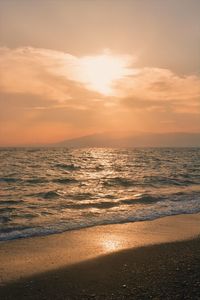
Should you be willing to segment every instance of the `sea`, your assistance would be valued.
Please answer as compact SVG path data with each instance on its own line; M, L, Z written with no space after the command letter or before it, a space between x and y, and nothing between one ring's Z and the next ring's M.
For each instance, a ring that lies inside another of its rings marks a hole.
M0 148L0 241L57 233L91 226L131 222L147 221L166 216L181 214L190 214L200 212L200 148L131 148L127 149L107 148L84 148L80 149L58 148Z

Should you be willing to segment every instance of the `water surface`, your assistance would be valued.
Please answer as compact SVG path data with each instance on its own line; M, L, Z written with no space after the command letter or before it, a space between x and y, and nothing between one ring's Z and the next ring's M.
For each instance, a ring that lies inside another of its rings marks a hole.
M0 241L23 237L60 232L67 230L103 224L141 221L150 220L169 215L200 212L200 149L196 148L130 149L117 149L105 148L89 149L43 148L35 149L10 148L0 150L1 171L0 176Z

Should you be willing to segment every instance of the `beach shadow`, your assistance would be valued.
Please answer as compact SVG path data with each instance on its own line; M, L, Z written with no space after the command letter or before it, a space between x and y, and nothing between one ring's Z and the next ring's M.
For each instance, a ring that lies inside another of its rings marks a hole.
M196 299L200 293L200 273L199 269L200 261L200 240L196 239L190 241L171 243L131 249L118 252L107 255L62 268L22 279L8 284L0 288L0 300L45 299L50 299L54 300L61 299L159 299Z

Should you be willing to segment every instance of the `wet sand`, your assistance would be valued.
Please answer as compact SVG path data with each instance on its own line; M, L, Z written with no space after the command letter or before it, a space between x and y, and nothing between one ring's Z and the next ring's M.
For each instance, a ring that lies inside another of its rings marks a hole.
M198 237L200 233L200 214L184 215L162 218L154 221L124 224L101 226L58 234L44 237L38 237L0 243L0 276L1 280L0 293L0 299L153 299L199 299L200 291L200 241Z

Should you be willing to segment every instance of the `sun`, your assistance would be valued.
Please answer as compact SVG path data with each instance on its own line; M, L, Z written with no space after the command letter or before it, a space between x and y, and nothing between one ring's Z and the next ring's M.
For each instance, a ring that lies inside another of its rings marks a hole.
M86 84L89 88L98 92L105 95L110 95L114 94L114 82L122 78L127 75L131 74L131 69L128 68L128 58L123 56L114 56L110 54L105 54L94 56L89 56L81 58L82 73L83 79Z

